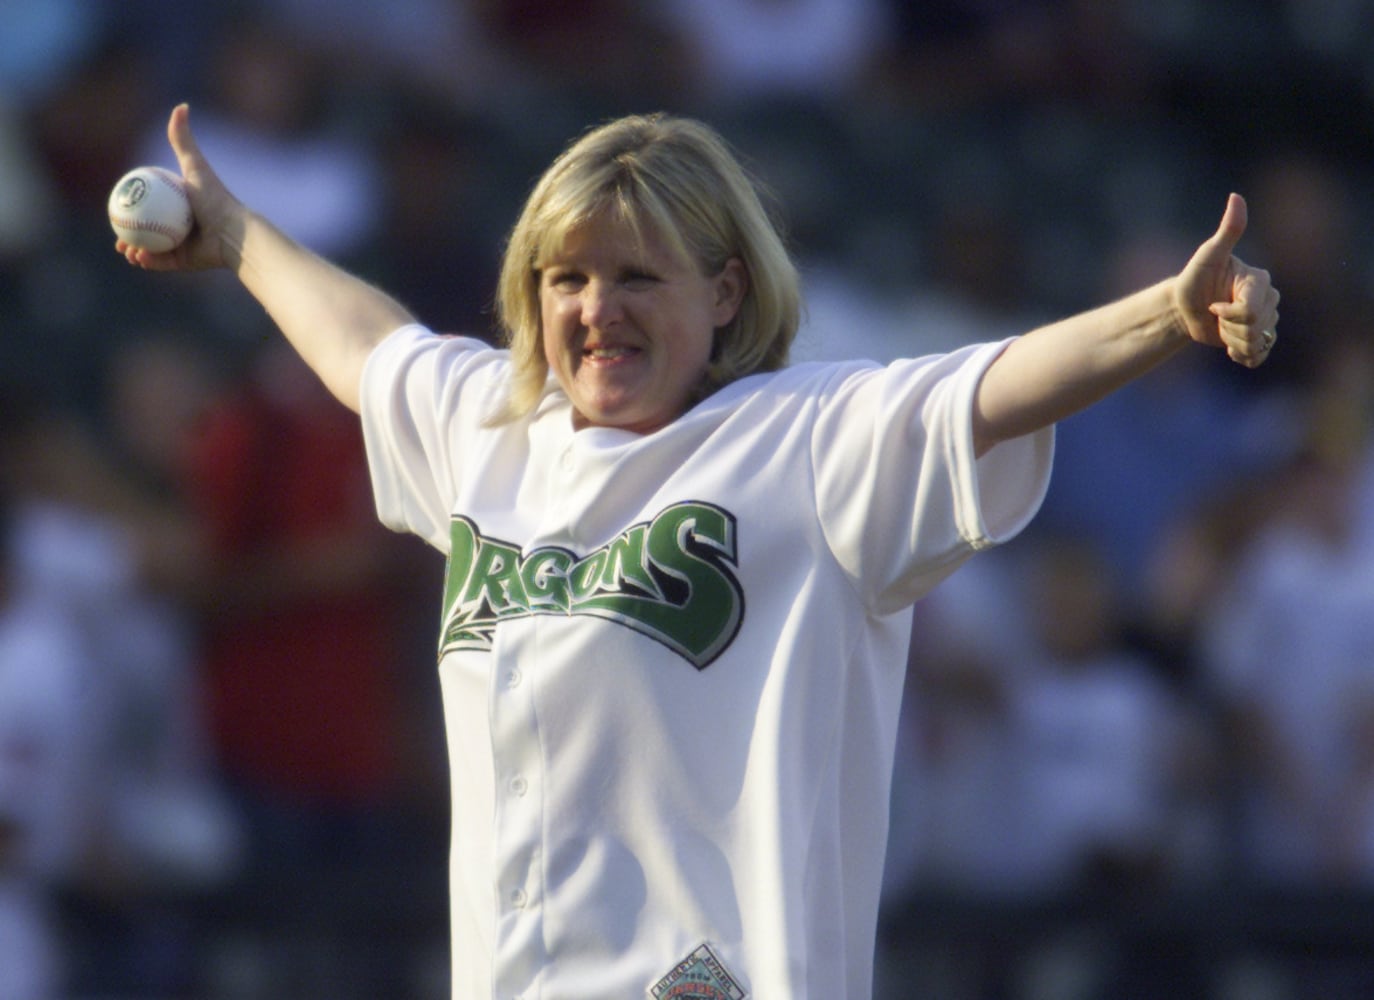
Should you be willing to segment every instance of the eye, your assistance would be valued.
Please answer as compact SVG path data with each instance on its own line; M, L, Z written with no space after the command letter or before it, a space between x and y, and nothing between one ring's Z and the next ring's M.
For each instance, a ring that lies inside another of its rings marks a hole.
M557 270L546 273L546 281L549 286L561 291L575 291L583 286L586 281L585 276L578 272L566 270Z
M621 281L624 286L632 290L643 290L651 287L658 282L657 276L641 271L629 271L623 275Z

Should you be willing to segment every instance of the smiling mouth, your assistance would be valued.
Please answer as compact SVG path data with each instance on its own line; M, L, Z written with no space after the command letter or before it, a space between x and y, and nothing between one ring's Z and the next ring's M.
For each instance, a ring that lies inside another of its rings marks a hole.
M625 358L637 353L633 348L621 346L601 346L583 349L583 357L597 361L611 361Z

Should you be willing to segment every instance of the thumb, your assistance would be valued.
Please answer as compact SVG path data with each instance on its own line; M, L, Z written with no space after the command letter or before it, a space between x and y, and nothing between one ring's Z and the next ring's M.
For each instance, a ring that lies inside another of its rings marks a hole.
M174 108L169 119L167 133L169 142L177 158L183 176L188 175L195 167L199 166L200 152L191 130L189 118L190 110L186 103L181 103Z
M1207 257L1214 261L1229 257L1245 232L1248 219L1247 205L1243 197L1236 193L1231 193L1228 198L1222 218L1216 233L1202 247Z

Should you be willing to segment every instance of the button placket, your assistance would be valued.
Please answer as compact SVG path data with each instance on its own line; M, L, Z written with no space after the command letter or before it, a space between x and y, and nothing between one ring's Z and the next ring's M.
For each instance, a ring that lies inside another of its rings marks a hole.
M530 707L527 685L512 684L509 679L497 696L504 717L521 736L509 743L497 746L498 786L501 800L498 804L498 852L502 857L503 900L514 910L526 909L534 895L534 887L529 881L537 875L535 860L539 847L538 802L531 794L530 753L539 741Z
M500 995L515 995L529 989L531 972L542 963L542 829L539 794L541 732L534 706L535 686L529 670L519 664L532 663L538 623L528 621L505 632L489 683L493 777L495 784L494 879L497 936L494 949L494 985Z

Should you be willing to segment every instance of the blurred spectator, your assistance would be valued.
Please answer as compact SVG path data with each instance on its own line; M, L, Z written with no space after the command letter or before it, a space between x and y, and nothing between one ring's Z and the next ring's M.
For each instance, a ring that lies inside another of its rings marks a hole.
M1026 883L1018 838L1007 836L1019 796L1015 781L1010 692L1020 668L1019 656L1030 624L1016 583L1016 557L991 551L965 565L916 607L893 782L891 827L884 891L888 905L897 905L921 890L935 888L993 898L1014 898L1025 891Z
M1206 497L1278 460L1286 444L1284 426L1289 410L1268 399L1253 407L1217 388L1205 359L1179 359L1179 363L1148 375L1109 400L1089 419L1070 418L1060 425L1056 448L1061 458L1042 514L1045 525L1091 537L1109 553L1115 587L1120 588L1124 614L1138 626L1145 611L1148 573L1168 530L1201 497ZM1086 462L1081 470L1072 464L1075 458Z
M219 944L216 978L246 989L321 992L340 998L406 995L405 976L431 939L407 929L400 952L389 950L387 934L426 913L427 887L409 884L410 872L442 873L447 827L443 741L433 654L438 607L426 614L443 563L380 526L371 503L359 424L333 400L285 342L270 341L255 351L247 368L210 397L183 470L182 486L206 534L207 553L190 582L200 613L205 703L217 762L245 823L247 861L232 895L248 907L250 925ZM361 920L370 932L357 948L339 949L336 936Z
M484 0L282 0L272 7L272 15L289 35L314 51L328 67L347 66L347 73L338 75L333 85L350 110L362 116L387 117L386 94L393 88L421 94L455 112L516 122L539 106L533 92L540 84L557 89L558 83L547 79L541 66L526 66L496 38L492 38L483 17ZM385 141L382 137L380 151L385 154Z
M1022 900L1030 889L1014 824L1020 795L1012 738L1010 693L1030 625L1017 581L1018 555L1010 548L989 551L962 567L914 607L907 677L894 762L889 835L882 892L885 923L899 925L908 911L930 897L955 907L969 902L997 906ZM946 997L995 996L1013 945L996 927L945 926L943 920L916 940L879 938L874 996L898 1000L919 992Z
M833 104L852 98L872 67L874 58L889 29L888 11L883 0L664 0L665 21L684 49L691 73L688 94L718 112L737 107L772 103Z
M386 121L378 141L381 197L376 238L359 256L358 268L405 303L412 312L433 328L482 337L496 334L490 308L504 231L504 214L518 196L514 180L499 184L493 179L499 163L511 154L511 143L499 129L443 99L412 87L397 86L386 93Z
M1364 451L1364 420L1337 409L1314 405L1308 444L1266 488L1234 501L1266 515L1247 547L1241 552L1201 628L1207 678L1227 712L1238 780L1238 865L1244 873L1267 883L1315 887L1348 884L1351 876L1345 851L1360 796L1354 789L1364 768L1363 730L1374 706L1367 668L1374 657L1374 577L1369 573L1368 550L1360 545L1358 501Z
M1200 495L1180 501L1180 509L1159 525L1146 556L1135 620L1135 639L1162 658L1173 677L1196 687L1201 695L1209 693L1199 651L1202 634L1215 612L1217 596L1226 591L1244 553L1271 514L1273 468L1263 467L1252 473L1220 478Z
M0 175L6 178L6 184L0 192L0 274L4 271L9 261L39 246L45 231L59 208L53 187L40 167L39 159L30 135L18 110L4 94L0 91Z
M1147 49L1134 41L1134 24L1127 4L1104 4L1088 0L1036 0L1011 4L989 3L978 0L941 0L917 4L888 1L895 22L878 78L884 93L926 112L967 112L981 108L1051 103L1071 95L1079 103L1093 105L1138 101L1155 73Z
M145 885L185 888L220 884L232 870L238 849L236 824L215 781L214 760L205 718L200 643L184 587L206 557L207 539L179 487L189 444L199 431L216 382L204 357L173 332L148 334L120 345L107 369L104 433L99 441L125 498L111 505L137 549L141 603L129 602L109 629L123 640L110 644L124 703L115 746L126 771L114 779L120 805L112 821L120 824L131 847L119 863L128 878Z
M1077 899L1135 899L1142 891L1158 898L1214 866L1220 835L1211 794L1216 777L1216 749L1188 691L1167 682L1156 664L1126 643L1109 575L1093 542L1036 532L1019 551L992 554L963 568L917 606L909 674L896 762L885 888L885 912L894 919L924 899L961 916L954 928L932 928L916 944L882 954L892 998L912 995L911 974L939 996L1039 996L1033 982L1055 963L1072 967L1076 980L1124 974L1135 956L1102 950L1097 934L1060 933L1061 925L1007 925L976 914L1033 912ZM1158 964L1147 961L1129 973L1141 981L1158 973Z
M1127 644L1115 590L1101 554L1091 540L1041 537L1028 578L1030 610L1035 632L1010 696L1015 758L1021 771L1021 812L1014 823L1027 854L1028 869L1043 890L1085 889L1099 891L1162 886L1171 873L1174 812L1184 757L1185 716L1181 700L1165 683L1157 666Z
M652 110L681 101L683 53L676 37L660 22L653 5L626 0L467 0L473 21L483 40L503 54L506 73L500 88L524 95L522 133L532 136L562 137L610 114ZM500 102L501 112L512 110L508 103Z
M137 161L139 137L150 103L160 101L152 60L144 54L144 38L114 29L76 63L48 94L16 122L15 144L35 175L33 185L16 178L16 192L40 192L28 206L33 229L13 255L0 254L0 371L38 386L58 405L91 426L99 420L105 367L120 341L153 321L184 321L195 314L205 284L195 278L159 288L135 275L125 282L109 264L111 233L105 207L112 184Z
M426 676L395 650L415 648L396 636L403 627L417 628L413 588L432 582L413 548L381 526L372 508L357 420L333 400L289 347L274 341L262 347L245 378L217 398L209 409L190 459L186 487L208 535L209 552L197 585L203 608L206 691L218 758L252 824L254 871L345 867L353 860L379 862L399 848L385 840L402 830L405 811L429 807L426 763L434 749L415 695Z
M79 674L65 678L70 723L56 732L72 765L70 777L54 776L53 794L68 803L59 825L44 836L44 849L62 860L63 915L74 954L84 959L64 976L74 992L127 988L176 989L190 976L195 944L180 896L212 888L232 870L236 852L236 822L214 784L199 719L195 653L183 608L162 590L161 567L190 540L174 511L143 491L70 415L12 387L5 395L4 446L6 481L16 496L13 549L16 592L60 622L67 645L77 644ZM61 660L53 659L54 676L62 677Z
M1367 319L1374 304L1364 228L1367 209L1358 202L1347 171L1338 161L1311 148L1281 147L1255 165L1249 184L1251 201L1257 208L1247 240L1253 240L1271 273L1283 276L1282 316L1284 364L1244 385L1251 392L1309 384L1318 378L1334 343L1368 339Z
M374 87L380 81L394 80L426 90L447 91L460 87L481 89L498 81L481 77L500 69L480 42L469 0L281 0L273 5L274 15L286 32L317 51L331 63L351 66Z
M14 528L7 491L0 486L0 1000L58 1000L64 957L56 904L58 893L78 872L92 806L87 785L94 760L84 691L92 666L90 657L75 639L75 631L62 608L26 587L13 554Z
M1027 284L1027 234L1009 196L1014 182L986 150L958 152L946 150L935 178L926 181L931 203L920 210L909 206L910 218L880 219L876 213L855 221L848 243L810 260L805 288L807 312L793 353L801 360L865 357L884 362L1013 336L1031 329L1044 317L1033 309L1034 298ZM787 200L804 207L818 198L816 188ZM811 226L824 227L824 216L818 213ZM847 184L832 178L841 191Z
M1178 673L1206 691L1206 677L1196 673L1199 642L1215 615L1218 596L1227 591L1256 538L1265 529L1274 513L1289 502L1283 492L1287 468L1313 449L1313 428L1324 428L1320 435L1352 443L1362 438L1374 412L1374 348L1365 337L1332 336L1309 382L1298 390L1264 393L1254 409L1264 421L1247 421L1241 432L1266 443L1255 456L1264 460L1236 466L1209 478L1209 485L1177 499L1170 515L1160 520L1145 558L1138 623L1142 639L1178 662ZM1374 463L1368 456L1359 463L1358 498L1353 502L1354 544L1364 548L1374 543Z
M32 111L32 128L50 178L57 185L66 212L75 216L62 221L74 225L107 223L104 207L113 182L137 162L142 116L148 103L160 97L147 61L152 58L137 42L112 32L74 62Z

